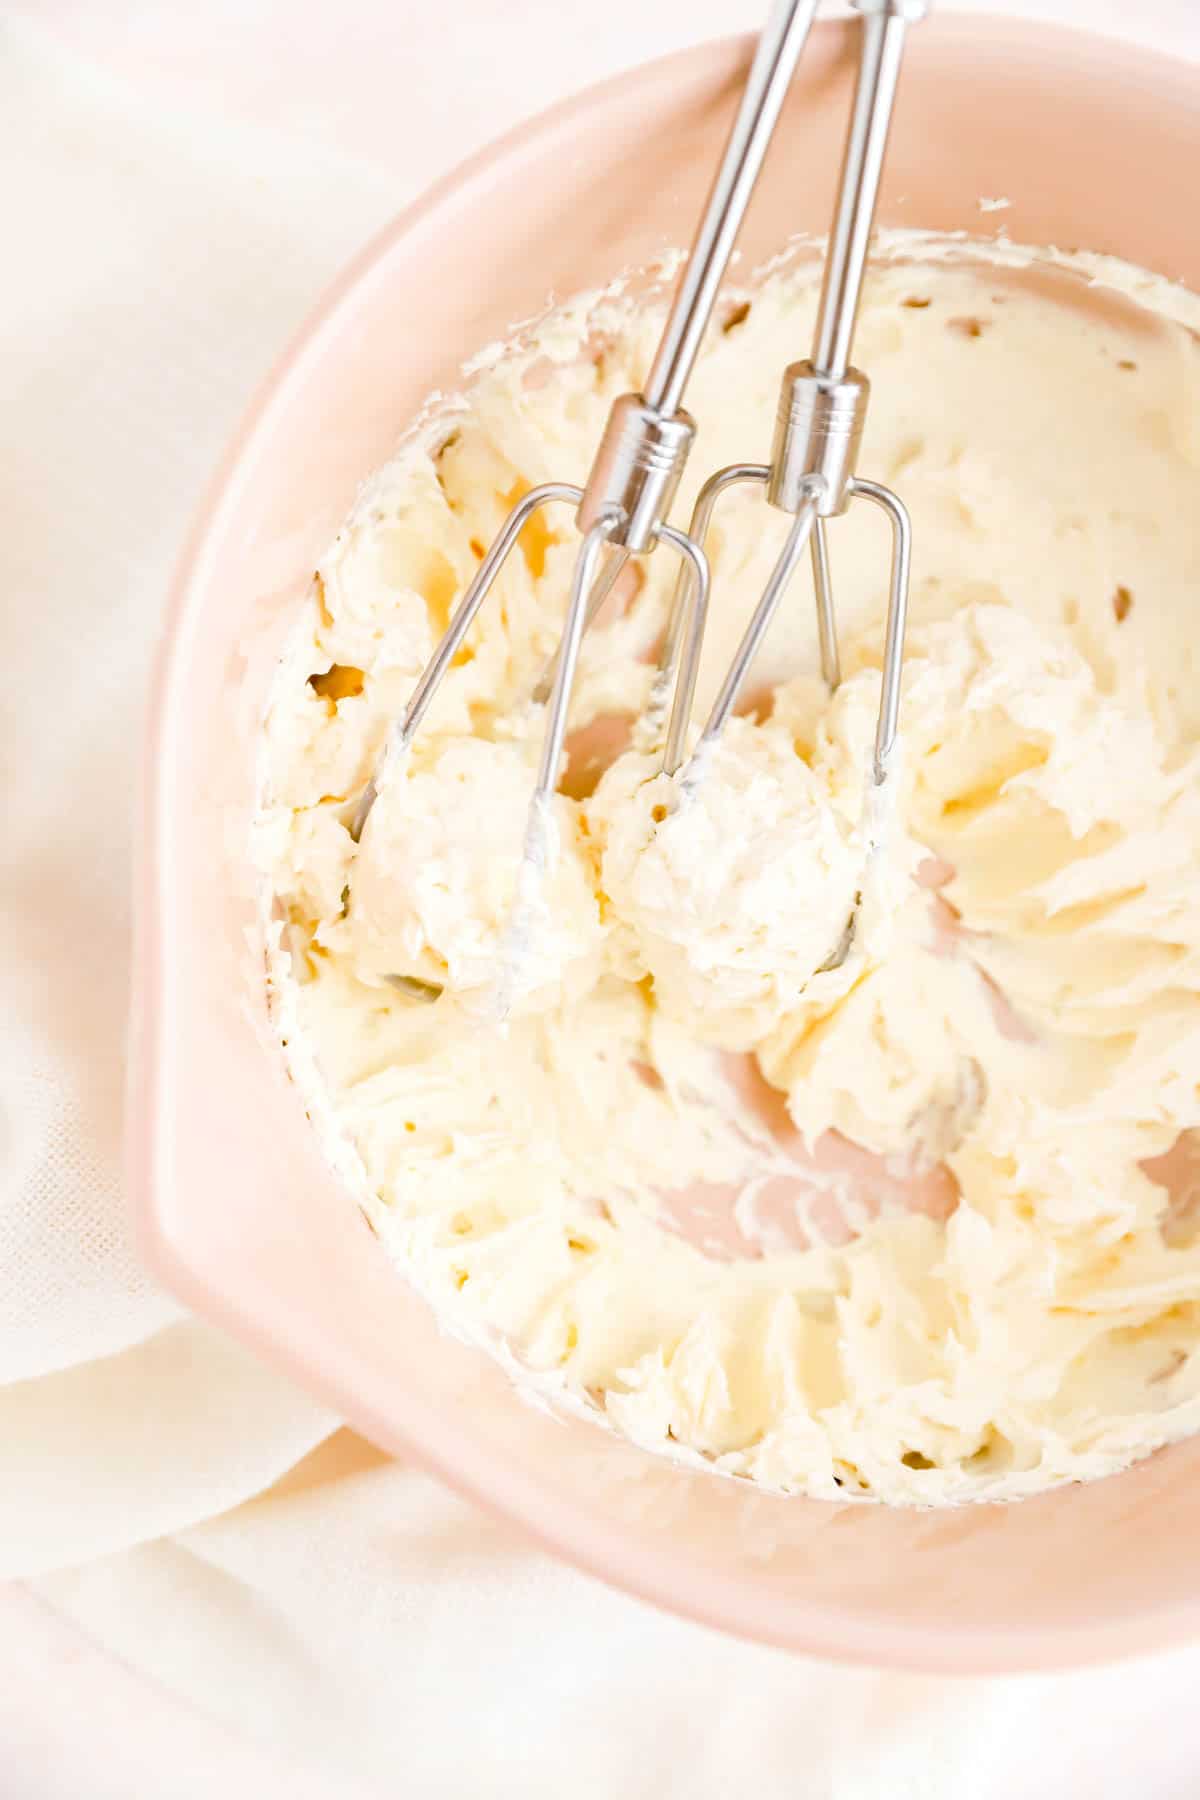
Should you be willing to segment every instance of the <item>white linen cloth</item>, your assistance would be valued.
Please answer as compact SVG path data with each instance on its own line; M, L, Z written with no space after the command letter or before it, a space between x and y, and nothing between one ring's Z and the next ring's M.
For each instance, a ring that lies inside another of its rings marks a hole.
M303 1394L165 1297L137 1266L123 1215L118 1166L128 932L130 823L145 677L173 559L201 488L256 382L327 281L363 239L446 168L530 111L642 57L754 22L766 0L610 0L595 10L556 0L464 0L430 12L390 0L335 6L271 1L9 0L0 55L0 161L7 268L0 289L5 451L0 497L0 603L5 621L0 936L0 1578L0 1767L2 1800L177 1800L243 1785L258 1795L705 1796L744 1791L840 1800L1124 1793L1132 1771L1153 1800L1193 1794L1200 1780L1199 1648L1089 1675L957 1683L841 1670L728 1640L625 1599L534 1551L513 1531L363 1444ZM1200 11L1192 0L1027 0L1020 8L1200 56Z

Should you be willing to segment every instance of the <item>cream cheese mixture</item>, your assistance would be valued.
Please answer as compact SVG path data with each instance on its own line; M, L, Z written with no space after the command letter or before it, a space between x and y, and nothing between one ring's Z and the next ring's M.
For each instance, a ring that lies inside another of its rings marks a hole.
M485 361L464 395L436 409L365 489L318 573L289 647L266 724L257 853L273 910L272 984L294 1074L390 1254L453 1330L494 1349L530 1390L601 1418L642 1445L791 1492L924 1504L1014 1496L1111 1471L1200 1426L1200 694L1194 666L1200 567L1200 303L1153 277L1109 261L926 238L888 244L865 295L856 356L874 383L861 469L896 488L914 515L913 599L889 831L880 835L863 805L878 698L888 550L885 522L859 508L831 534L845 679L831 697L818 678L812 587L798 576L752 676L749 705L684 792L628 736L647 699L676 564L665 551L627 574L585 642L544 882L533 897L507 1025L489 1002L504 961L543 718L529 696L557 641L579 535L565 506L527 529L404 762L391 770L357 847L347 829L355 800L461 592L514 499L542 480L582 480L612 398L639 385L662 315L610 295L573 302ZM812 336L814 265L794 261L730 306L701 357L689 403L702 425L676 521L713 467L766 454L780 372ZM754 491L723 501L710 541L715 589L697 700L697 730L788 526Z

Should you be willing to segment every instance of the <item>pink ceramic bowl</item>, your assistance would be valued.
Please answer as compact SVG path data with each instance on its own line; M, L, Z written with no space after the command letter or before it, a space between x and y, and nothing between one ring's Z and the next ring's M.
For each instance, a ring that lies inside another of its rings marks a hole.
M257 724L268 678L295 604L364 475L380 463L430 388L454 385L461 361L545 301L590 285L687 239L750 52L743 40L701 47L596 88L536 120L460 170L390 228L339 282L260 395L214 484L179 572L154 700L142 865L129 1134L133 1196L151 1265L185 1299L278 1362L379 1443L417 1457L587 1569L658 1603L747 1636L835 1657L930 1670L1009 1670L1083 1662L1181 1639L1200 1628L1200 1440L1164 1452L1121 1477L1009 1506L922 1513L782 1498L665 1463L584 1422L554 1419L520 1401L498 1365L442 1335L429 1311L396 1274L323 1161L269 1030L247 842ZM913 32L880 215L885 223L980 231L979 196L1008 195L1005 225L1016 240L1107 250L1200 286L1200 238L1180 180L1200 167L1200 72L1062 29L949 15ZM750 266L798 229L820 230L829 213L853 65L849 33L833 24L815 32L742 240Z

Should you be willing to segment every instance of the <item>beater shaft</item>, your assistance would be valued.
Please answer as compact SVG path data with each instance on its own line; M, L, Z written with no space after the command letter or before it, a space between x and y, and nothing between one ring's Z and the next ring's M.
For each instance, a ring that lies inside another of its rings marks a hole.
M671 413L679 407L748 204L816 10L817 0L785 0L774 7L760 36L737 115L644 390L645 401L658 412Z
M840 379L849 366L860 297L908 23L919 21L927 10L929 0L851 0L864 20L856 92L841 172L838 204L827 253L812 359L814 366L830 380Z

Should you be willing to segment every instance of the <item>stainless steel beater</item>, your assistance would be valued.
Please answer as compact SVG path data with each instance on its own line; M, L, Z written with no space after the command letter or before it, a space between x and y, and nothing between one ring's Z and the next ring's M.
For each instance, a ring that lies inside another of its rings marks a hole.
M535 884L550 855L549 803L558 784L570 699L583 636L629 558L667 542L683 561L647 720L653 738L670 708L661 766L674 775L683 762L708 605L710 574L704 544L716 499L738 482L764 483L769 501L795 517L784 547L703 730L697 753L721 733L807 542L811 537L823 673L833 687L840 676L824 522L861 497L885 509L892 522L894 541L883 685L874 759L875 782L882 784L896 733L911 533L905 508L889 490L854 474L870 384L848 362L906 27L926 12L929 0L851 0L863 17L863 50L812 359L785 371L772 463L731 465L703 486L687 533L666 523L697 428L681 404L741 223L816 10L818 0L778 0L759 41L739 107L644 390L622 396L613 405L585 487L549 482L531 490L513 507L471 581L355 809L350 829L357 841L385 778L398 770L442 680L525 525L539 508L558 502L573 504L582 540L575 564L560 647L532 697L548 708L530 809L513 918L527 913ZM415 998L436 999L441 988L398 975L393 981Z
M925 15L930 0L852 0L863 19L859 70L826 260L812 356L784 370L770 464L733 464L714 473L700 490L689 527L690 541L702 551L719 496L740 484L761 484L770 503L794 518L792 526L704 726L684 782L704 766L704 752L721 734L806 546L810 543L822 673L831 690L841 679L825 520L845 513L853 500L863 499L882 509L891 523L893 544L880 702L871 771L875 787L883 787L897 734L912 531L906 507L889 488L855 474L869 394L869 379L849 362L907 26ZM686 570L677 585L663 666L670 671L694 613Z

